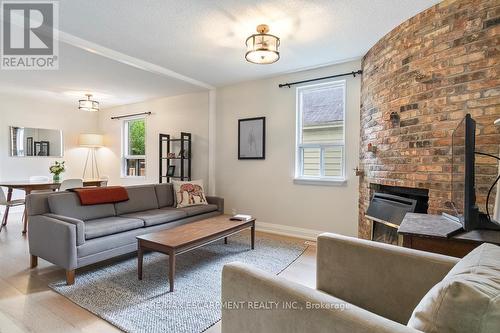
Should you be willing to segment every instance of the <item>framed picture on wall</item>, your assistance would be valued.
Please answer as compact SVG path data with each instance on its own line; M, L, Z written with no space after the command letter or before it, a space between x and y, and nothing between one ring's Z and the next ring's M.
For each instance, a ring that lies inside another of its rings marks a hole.
M265 159L265 117L259 117L255 118L238 119L238 159L242 160L249 159Z

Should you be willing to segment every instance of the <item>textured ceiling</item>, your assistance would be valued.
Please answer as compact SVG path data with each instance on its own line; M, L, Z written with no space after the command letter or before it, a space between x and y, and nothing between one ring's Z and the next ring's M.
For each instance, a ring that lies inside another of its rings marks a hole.
M59 27L61 31L101 46L153 64L214 86L218 86L326 65L360 57L366 53L376 41L402 22L439 1L435 0L264 0L175 0L87 0L83 1L60 0ZM2 72L0 79L0 92L19 86L38 94L61 94L68 90L86 90L111 95L109 105L123 104L159 96L168 96L200 90L197 86L184 83L179 80L141 70L61 43L61 63L59 73L39 72ZM244 59L246 37L255 32L255 26L261 23L269 24L272 33L281 37L281 60L273 65L258 65L247 63Z
M78 99L83 98L85 93L92 93L101 104L101 108L133 103L164 96L176 95L203 90L202 89L182 81L150 73L115 61L68 45L61 43L59 53L59 70L40 71L0 71L0 93L27 95L37 97L54 99L76 105Z
M241 0L209 0L201 1L185 0L181 1L91 0L82 1L66 0L61 2L61 30L124 53L170 69L216 86L312 67L333 63L362 56L384 35L402 22L439 1L435 0ZM244 59L246 37L255 32L256 25L262 23L269 24L272 33L281 37L281 60L273 65L258 65L247 63Z

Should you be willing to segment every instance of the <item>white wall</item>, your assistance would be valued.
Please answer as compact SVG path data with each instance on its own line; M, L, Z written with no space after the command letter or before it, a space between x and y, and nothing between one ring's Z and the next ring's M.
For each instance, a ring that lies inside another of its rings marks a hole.
M360 77L344 77L347 83L346 126L346 169L347 183L343 186L298 185L293 183L296 127L295 88L278 88L279 83L294 81L346 72L357 71L360 67L360 60L288 75L233 85L217 89L216 192L225 199L226 212L231 213L233 208L240 213L249 213L256 217L264 229L312 236L317 231L329 231L357 237L358 203L358 180L353 171L359 161L359 141ZM238 118L266 116L266 160L237 160Z
M71 106L55 101L35 99L14 95L0 95L0 180L24 180L33 175L41 175L50 176L48 167L56 161L66 161L67 172L62 177L67 178L81 178L87 150L78 147L78 134L95 131L98 119L96 114L92 113L79 111L76 106ZM44 157L9 157L9 129L10 125L52 129L59 129L63 131L64 145L64 156L60 158ZM17 193L18 197L22 193Z
M205 186L208 186L208 92L202 92L158 99L111 108L99 113L99 125L100 131L105 137L106 147L99 149L98 154L101 175L106 175L110 177L110 184L121 184L125 185L158 182L158 137L159 133L170 134L178 139L181 131L193 133L192 158L192 179L203 179ZM110 120L111 116L139 113L152 112L151 116L146 117L146 178L121 178L121 138L122 120Z
M347 184L343 186L298 185L293 183L296 127L295 88L278 88L279 83L293 81L351 71L360 69L360 61L355 61L343 64L261 80L237 84L217 89L216 117L215 180L215 193L225 198L226 213L231 213L233 209L242 213L249 213L257 217L261 228L265 229L311 237L318 231L328 231L357 236L358 196L358 180L352 169L357 166L359 147L359 124L360 78L344 77L347 82L346 135L346 164ZM86 150L77 146L78 133L104 133L106 146L98 150L100 174L110 176L110 184L123 184L156 183L158 179L158 133L166 133L178 136L182 130L193 133L193 179L203 179L208 188L209 156L209 92L203 92L159 99L102 110L98 114L81 112L75 108L53 102L42 102L22 97L0 96L0 179L24 179L31 175L48 175L48 166L56 160L65 160L68 168L64 178L81 177L86 154ZM62 129L64 133L65 153L63 158L16 158L8 156L8 125ZM135 113L151 111L146 123L147 176L143 178L121 178L121 120L111 120L110 116ZM266 159L262 161L238 161L237 156L237 122L239 118L266 116Z

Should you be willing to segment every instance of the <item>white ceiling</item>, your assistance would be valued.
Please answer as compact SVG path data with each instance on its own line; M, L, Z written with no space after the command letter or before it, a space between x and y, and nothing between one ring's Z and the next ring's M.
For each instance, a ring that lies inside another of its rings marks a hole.
M201 90L201 88L179 80L147 72L125 64L61 43L59 53L59 70L19 71L8 70L0 72L0 92L11 94L18 94L58 100L62 102L72 103L76 107L78 99L84 98L85 93L92 93L101 104L101 108L133 103L164 96L172 96Z
M107 106L140 101L156 97L176 95L205 89L195 82L187 83L177 78L167 77L173 72L213 86L222 86L237 82L256 79L293 71L321 66L361 57L383 36L399 24L423 10L439 2L439 0L245 0L150 0L146 1L128 0L60 0L59 28L62 32L96 45L97 54L83 50L81 43L75 43L79 48L60 42L60 69L56 71L2 71L0 78L0 92L26 88L29 93L70 100L74 99L70 92L90 91L107 98ZM269 24L272 33L281 38L281 59L273 65L258 65L247 63L244 59L246 37L254 33L256 25L261 23ZM132 56L139 62L148 64L161 70L145 71L122 63L125 56ZM106 50L108 58L100 56L99 48ZM121 53L124 57L114 56L114 51Z

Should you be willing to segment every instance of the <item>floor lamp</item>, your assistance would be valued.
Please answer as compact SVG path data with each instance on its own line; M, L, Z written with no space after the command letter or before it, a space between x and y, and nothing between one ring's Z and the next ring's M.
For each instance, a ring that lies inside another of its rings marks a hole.
M84 168L83 175L83 179L87 179L86 178L87 169L90 168L91 179L96 179L100 178L98 166L97 162L96 153L97 148L104 147L103 140L103 136L99 134L80 134L79 139L79 146L82 147L88 148L88 150Z

